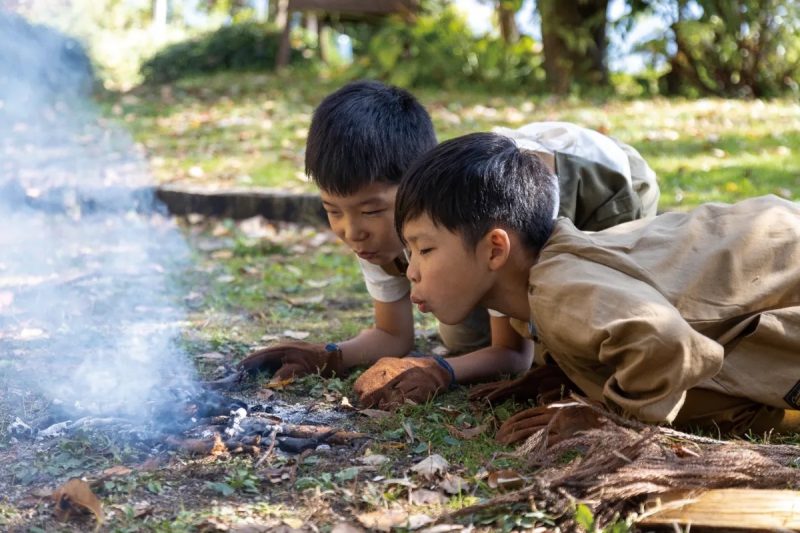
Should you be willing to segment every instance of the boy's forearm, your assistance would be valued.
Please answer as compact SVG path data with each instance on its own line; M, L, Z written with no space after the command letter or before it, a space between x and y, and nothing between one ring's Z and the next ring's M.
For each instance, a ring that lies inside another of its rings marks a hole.
M466 383L497 378L502 375L516 374L529 370L533 361L533 352L528 346L520 351L501 346L490 346L479 350L459 356L446 358L454 370L457 383Z
M355 366L372 364L382 357L402 357L414 349L414 341L413 337L398 336L377 328L364 330L354 338L338 344L342 351L343 359L343 366L347 368Z

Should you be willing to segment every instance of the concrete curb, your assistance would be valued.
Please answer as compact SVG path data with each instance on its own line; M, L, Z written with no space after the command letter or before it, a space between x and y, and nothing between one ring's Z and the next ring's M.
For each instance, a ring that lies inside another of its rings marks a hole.
M311 193L293 193L278 189L255 188L214 190L205 188L186 186L164 185L156 188L155 193L157 198L163 202L171 214L184 216L192 213L208 216L242 219L260 215L268 219L316 225L326 224L327 218L318 195Z

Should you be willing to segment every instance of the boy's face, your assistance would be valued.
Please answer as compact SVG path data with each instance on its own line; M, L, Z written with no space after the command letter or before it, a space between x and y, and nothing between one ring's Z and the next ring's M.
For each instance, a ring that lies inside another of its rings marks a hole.
M332 231L361 258L376 265L385 265L397 258L403 252L403 246L396 232L394 224L394 209L397 185L382 183L374 183L351 195L339 196L322 190L320 194Z
M489 251L485 239L479 242L475 250L469 250L461 236L435 224L426 214L407 222L402 230L407 244L410 257L407 276L412 283L411 299L421 312L431 312L444 324L457 324L464 320L493 285L494 273L489 264Z

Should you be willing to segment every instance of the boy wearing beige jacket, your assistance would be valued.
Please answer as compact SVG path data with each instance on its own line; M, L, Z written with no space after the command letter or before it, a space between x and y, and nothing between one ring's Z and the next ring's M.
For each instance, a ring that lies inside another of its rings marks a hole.
M477 305L494 309L511 318L514 328L540 343L547 363L558 367L587 396L624 415L650 423L715 424L738 434L749 429L795 430L800 401L800 206L776 197L753 198L734 205L708 204L687 213L667 213L653 219L637 220L597 232L582 232L568 218L553 219L559 195L557 180L539 158L503 135L480 133L449 140L420 158L405 175L397 192L395 221L411 255L407 274L412 283L411 301L446 324L456 324ZM548 413L539 406L514 417L501 428L500 436L509 443L541 430ZM535 371L527 384L536 390Z

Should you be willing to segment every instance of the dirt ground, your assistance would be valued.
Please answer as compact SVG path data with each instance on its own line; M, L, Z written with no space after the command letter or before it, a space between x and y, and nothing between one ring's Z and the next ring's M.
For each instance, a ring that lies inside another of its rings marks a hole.
M659 531L635 524L647 495L674 488L669 480L680 480L686 487L797 487L800 483L796 462L800 449L793 444L732 442L610 423L602 429L543 451L532 444L521 454L496 443L492 437L497 424L520 406L509 403L494 407L467 402L465 388L457 389L423 406L407 405L393 414L358 408L350 387L358 372L340 379L312 376L289 382L271 382L268 376L251 377L212 388L208 383L234 375L236 362L254 346L301 337L317 341L342 337L370 324L369 302L357 288L359 274L346 252L325 230L253 220L236 223L198 219L182 222L181 231L192 249L192 258L178 277L186 313L179 346L196 369L199 388L151 411L152 418L141 421L87 415L78 418L26 386L32 364L43 373L56 373L70 358L50 359L33 345L3 357L0 453L0 526L7 531L266 531L600 531ZM418 346L425 350L440 350L432 324L418 315ZM86 483L65 485L73 477ZM667 481L653 481L656 472Z

